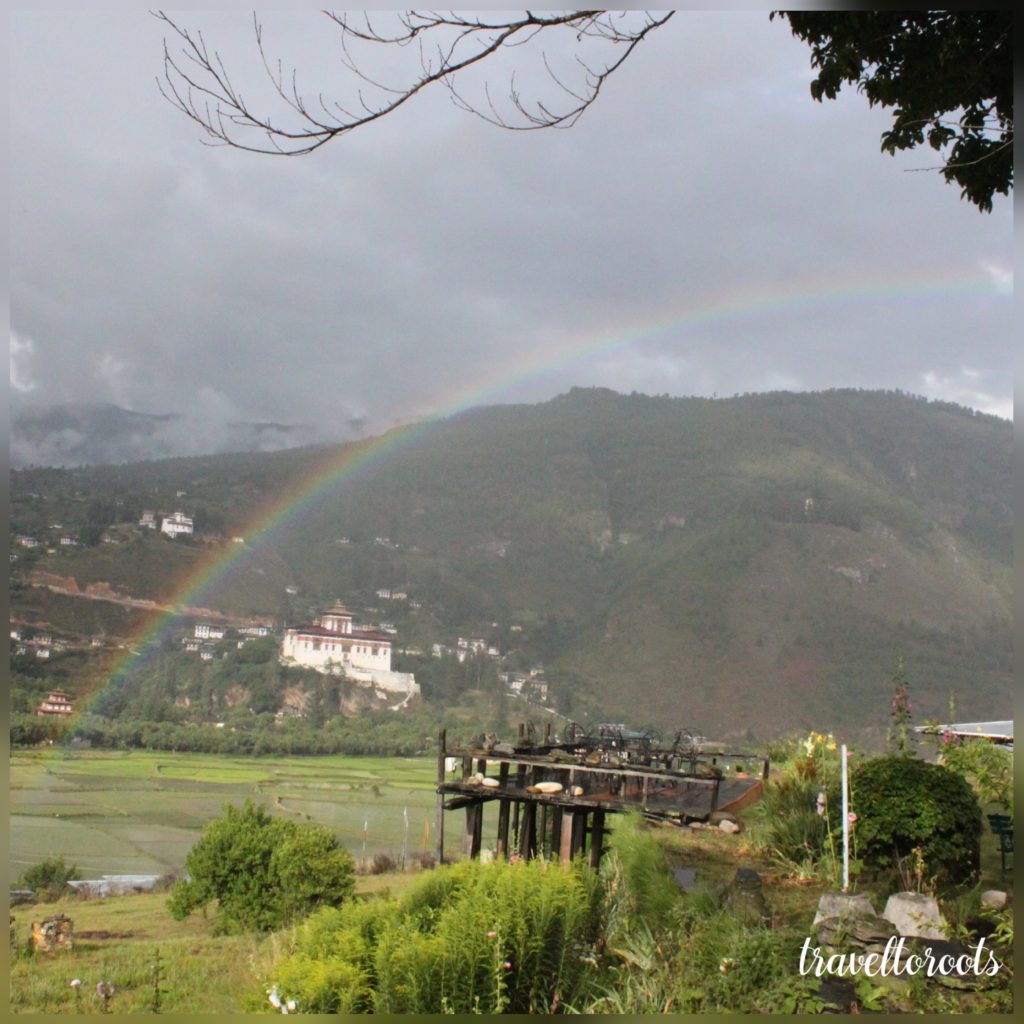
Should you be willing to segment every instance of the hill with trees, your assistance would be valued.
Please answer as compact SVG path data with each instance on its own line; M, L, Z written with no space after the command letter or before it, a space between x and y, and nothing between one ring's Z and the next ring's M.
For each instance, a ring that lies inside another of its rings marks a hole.
M919 721L946 716L951 690L963 718L1008 715L1011 690L1012 425L1007 421L896 392L779 393L712 399L622 395L603 389L575 389L545 404L489 407L348 447L360 466L319 490L308 482L328 479L343 452L335 446L79 468L21 470L12 475L12 534L52 539L31 550L13 543L13 619L78 635L129 636L145 627L146 613L114 603L76 599L31 584L59 580L136 599L174 603L200 566L245 547L203 601L217 614L287 623L306 621L339 597L363 616L394 622L400 648L423 652L396 656L397 669L422 673L425 697L441 705L453 695L440 676L431 694L430 645L475 635L500 648L513 670L543 664L554 707L580 718L599 715L666 730L690 725L709 735L761 737L810 728L884 729L893 667L902 654ZM195 519L196 536L172 540L136 526L143 509L179 509ZM245 537L263 508L304 492L294 515L260 537ZM56 547L54 524L91 542ZM406 593L407 601L381 599L384 589Z

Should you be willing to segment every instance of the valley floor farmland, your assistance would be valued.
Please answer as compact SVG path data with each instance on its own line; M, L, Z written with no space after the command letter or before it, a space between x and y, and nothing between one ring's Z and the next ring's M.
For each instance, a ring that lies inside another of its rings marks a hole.
M275 813L330 827L358 861L362 858L364 822L367 858L382 850L395 855L402 850L408 808L408 854L434 849L436 760L375 757L262 758L140 751L66 751L12 750L10 765L9 865L12 879L47 856L62 856L86 878L104 874L181 872L186 855L208 822L221 816L225 803L240 805L248 798Z

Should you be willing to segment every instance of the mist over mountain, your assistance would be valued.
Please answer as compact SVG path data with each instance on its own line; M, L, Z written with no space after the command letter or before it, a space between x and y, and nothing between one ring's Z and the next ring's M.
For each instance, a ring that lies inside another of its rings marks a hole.
M12 606L19 618L83 632L124 629L96 602L56 600L30 584L43 573L159 602L177 600L184 582L219 551L231 565L203 600L226 615L266 617L279 624L306 621L339 598L369 621L393 621L400 646L421 650L476 635L504 651L516 669L543 665L556 706L571 714L601 713L638 726L691 727L724 736L770 735L811 728L885 731L895 660L902 655L912 687L915 723L947 715L951 693L963 718L1009 717L1012 700L1012 424L1002 419L896 392L773 393L716 400L623 395L603 389L576 389L547 403L475 409L406 434L352 445L359 468L330 484L344 450L332 445L71 470L33 469L12 474L12 531L42 536L56 520L66 532L87 517L114 524L115 541L20 560ZM183 544L135 528L143 508L182 511L196 520L196 538ZM295 513L234 556L263 511L295 492ZM384 589L408 594L405 603L380 599Z
M110 403L73 403L49 406L24 405L13 410L11 429L11 462L16 469L28 466L76 466L121 463L179 456L229 452L274 451L324 440L315 428L305 424L231 421L201 408L188 415L177 413L156 414L129 410Z

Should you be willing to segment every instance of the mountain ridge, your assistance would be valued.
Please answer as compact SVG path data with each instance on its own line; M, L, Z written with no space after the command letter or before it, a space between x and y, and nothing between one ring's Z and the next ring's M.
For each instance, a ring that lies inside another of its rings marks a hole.
M593 704L636 723L668 721L734 735L840 725L878 729L885 723L893 664L902 653L924 718L944 715L952 689L963 713L985 718L1009 709L1012 690L1010 424L994 417L893 392L776 393L723 399L677 399L578 388L545 404L475 408L413 433L399 445L380 444L377 455L337 489L311 500L303 516L251 553L217 594L219 611L295 622L340 598L394 619L403 643L423 649L463 634L486 635L526 665L541 661L565 711L577 714ZM78 490L81 505L107 497L125 513L144 503L177 502L225 546L274 495L337 461L337 447L326 446L255 455L203 457L73 471L43 470L15 473L14 523L31 530L24 492ZM132 596L165 600L209 548L127 535L125 541L60 555L59 575L74 575L82 586L102 579ZM377 589L407 590L423 607L381 605Z

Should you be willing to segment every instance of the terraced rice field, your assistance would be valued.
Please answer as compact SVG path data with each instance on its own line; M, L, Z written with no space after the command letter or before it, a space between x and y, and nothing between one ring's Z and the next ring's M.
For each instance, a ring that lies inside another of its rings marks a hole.
M366 825L365 856L382 851L397 855L406 839L409 855L434 848L435 762L429 758L410 759L374 757L262 758L140 751L12 751L10 762L9 860L12 879L47 856L62 856L87 878L102 874L179 872L206 822L221 816L225 803L241 805L248 797L273 813L331 827L358 860L364 856L363 830Z

